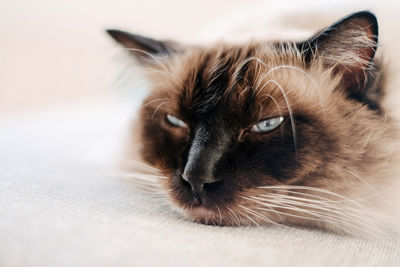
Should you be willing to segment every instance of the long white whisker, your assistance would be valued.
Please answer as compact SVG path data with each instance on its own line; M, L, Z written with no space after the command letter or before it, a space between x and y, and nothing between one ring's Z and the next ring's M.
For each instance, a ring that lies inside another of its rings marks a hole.
M353 228L358 230L355 225L350 222L345 221L341 220L336 217L333 217L323 213L308 210L297 207L277 201L276 202L270 201L275 204L268 203L264 203L259 201L254 201L256 202L262 206L262 209L261 207L257 207L257 209L265 210L266 206L268 208L270 207L281 208L286 210L290 210L298 212L301 214L308 214L314 217L312 217L301 215L294 214L281 211L277 211L277 212L282 214L283 215L310 220L323 222L328 223L335 223L347 225L349 228ZM369 225L365 226L369 227Z
M137 173L126 172L122 173L117 173L114 175L121 177L131 177L146 178L163 179L167 178L167 176L159 175L147 174Z
M133 184L137 187L141 187L139 188L150 190L164 193L169 191L171 190L165 190L158 184L154 182L148 182L150 181L135 179L137 180L120 180L126 182Z
M327 202L333 202L335 203L346 202L342 200L335 200L327 198L317 195L311 194L295 191L293 191L297 189L295 188L286 189L284 188L273 188L269 189L268 187L269 190L281 192L286 192L292 194L300 195L302 196L306 196L326 201Z
M281 214L290 217L298 218L316 222L325 223L334 226L335 226L338 230L337 225L333 225L332 223L337 223L338 225L342 224L347 226L349 228L339 229L350 234L354 234L355 233L348 230L354 229L352 230L354 231L361 232L371 234L365 230L361 229L359 229L356 225L349 222L344 221L340 221L330 217L324 216L300 209L294 208L288 205L273 205L274 207L289 210L293 210L304 214L305 213L312 215L313 217L301 215L294 214L281 211L277 211ZM261 207L257 207L256 209L263 210L269 210L267 206L269 206L269 205Z
M135 160L131 159L127 159L126 161L131 164L134 164L142 166L147 169L148 169L152 170L156 172L160 172L160 170L154 167L140 161Z
M259 204L263 204L265 205L272 206L271 204L265 202L271 202L277 204L290 210L295 210L302 213L306 213L324 219L328 222L335 222L348 225L362 225L366 228L369 229L373 228L371 224L364 223L364 220L368 219L373 220L374 225L380 224L379 221L375 221L372 217L365 217L363 210L355 210L351 208L334 206L331 204L321 203L318 205L305 203L301 201L285 200L286 195L279 195L279 198L275 198L271 199L269 198L249 197L252 199L257 199ZM312 211L310 210L298 207L301 206L312 209ZM379 229L374 228L374 232Z
M308 73L302 69L298 67L289 65L279 65L269 70L265 75L265 77L269 75L271 73L276 70L283 69L288 69L295 70L301 73L311 80L310 81L313 83L313 85L316 90L319 97L321 106L324 107L323 100L320 92L319 87L314 78ZM323 112L325 111L323 110L322 110Z
M239 211L238 210L239 213L247 218L258 227L261 228L261 226L249 216L246 214Z
M346 199L344 200L333 200L314 195L292 191L276 189L272 190L287 192L293 194L304 195L319 198L324 200L324 205L329 205L334 208L334 204L339 210L340 208L344 208L352 215L357 217L361 220L365 219L365 217L356 216L355 214L360 212L361 210L363 213L363 215L367 215L366 211L365 211L363 206L354 200L346 198L342 196L332 192L326 190L315 188L309 187L304 188L307 190L312 188L313 189L317 189L314 191L321 192L333 195L336 197L340 197ZM373 213L374 212L368 212L368 216L371 220L375 216L381 216L381 215ZM353 207L347 206L343 206L344 203L350 203L355 206ZM294 186L296 188L292 188L290 189L294 189L301 186ZM381 224L381 222L376 221L375 223ZM284 187L286 186L281 186Z
M245 198L263 206L265 208L272 208L270 207L283 208L293 210L303 213L305 213L304 212L315 216L317 217L322 214L321 213L307 210L304 210L300 208L289 205L285 205L283 201L282 202L272 199L267 199L255 197L245 197ZM274 210L278 213L283 213L280 211L278 211ZM287 215L293 215L291 214L287 213ZM310 218L312 217L308 217L306 218Z
M272 212L274 212L279 218L281 220L283 219L280 215L275 209L271 207L269 210ZM254 201L254 199L251 199L252 197L241 196L241 198L246 199L252 201Z
M326 214L320 211L326 211L331 215L332 213L347 217L347 218L363 220L365 218L356 214L361 210L357 210L343 206L338 206L330 204L324 203L314 203L312 204L308 203L304 203L304 199L300 200L287 199L287 196L278 194L277 196L279 200L276 202L303 206L315 209L319 212ZM271 199L265 199L268 201Z
M230 207L226 207L231 214L236 218L237 224L238 226L241 225L241 222L239 218L236 214Z
M166 101L158 105L154 112L153 113L151 119L153 119L159 108L166 103L168 102Z
M255 57L251 57L242 61L235 70L232 76L231 83L229 87L233 86L234 82L237 80L237 76L238 76L241 70L248 62L253 61L253 60L258 62L263 65L266 66L266 64L259 58Z
M349 202L358 206L360 206L360 204L355 200L361 200L370 198L376 196L374 195L367 197L353 199L349 199L342 197L340 198L345 198L340 200L335 200L324 197L318 195L310 194L302 192L294 191L295 190L305 190L321 192L331 195L334 194L335 197L339 197L333 193L329 191L327 191L313 190L317 188L309 187L306 188L308 189L302 188L297 188L301 186L290 186L289 184L289 189L285 189L286 186L282 185L284 186L278 186L274 188L268 188L270 190L274 191L285 192L298 195L307 196L314 198L323 200L327 202L330 202L339 204ZM264 187L263 187L264 189L268 189ZM278 188L281 187L283 188Z
M264 94L264 96L266 96L270 98L273 102L274 104L277 108L280 115L281 115L281 108L275 98L269 94Z
M274 67L267 72L267 73L262 76L264 77L258 81L260 81L264 80L268 75L277 70L282 69L288 69L297 71L301 73L307 77L312 83L319 97L320 103L321 106L324 107L323 99L318 85L316 81L309 73L302 69L298 67L289 65L280 65ZM268 68L267 64L262 60L260 58L254 57L250 57L242 62L237 68L234 73L233 77L236 79L236 77L240 71L242 67L250 61L255 61ZM322 108L323 115L325 116L325 112ZM256 87L257 89L259 86L259 82Z
M261 186L257 188L267 189L271 189L276 190L287 188L287 189L296 190L307 190L314 191L327 194L328 195L334 196L338 198L343 199L356 205L359 205L359 203L358 203L352 199L347 198L339 194L320 188L306 186L302 186L294 185L296 186L290 185L281 185L277 186Z
M144 104L140 107L143 108L155 102L162 101L166 101L166 99L157 99L150 101L145 104Z
M353 172L344 168L343 170L350 174L354 177L361 181L363 183L370 187L370 188L376 192L378 192L378 190L370 184L360 177L360 176Z
M364 218L356 215L360 210L361 209L357 209L350 207L349 207L335 203L323 201L310 200L305 198L301 198L290 196L279 194L268 194L268 197L272 197L276 198L283 202L288 203L296 204L320 210L324 210L329 212L330 213L337 213L343 215L354 217L358 217L356 218L361 219ZM262 199L263 198L253 197L258 199ZM269 200L269 198L264 199Z
M270 79L272 80L267 81L266 85L271 82L272 83L274 83L280 90L284 98L287 105L287 108L288 110L291 123L293 137L294 147L297 156L297 140L295 122L293 116L293 112L291 107L288 101L288 99L284 89L283 88L277 81Z
M275 225L280 225L278 224L277 223L273 221L269 218L249 208L245 207L241 205L237 205L239 206L247 211L247 212L256 217L263 220Z

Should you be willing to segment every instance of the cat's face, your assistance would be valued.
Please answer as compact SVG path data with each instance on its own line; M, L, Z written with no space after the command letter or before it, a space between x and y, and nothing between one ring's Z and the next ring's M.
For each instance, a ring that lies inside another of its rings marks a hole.
M381 85L372 82L370 73L377 39L377 29L375 17L368 12L355 14L339 22L321 34L301 44L252 42L240 45L218 44L206 47L187 47L169 42L163 42L117 31L109 31L114 38L132 50L139 60L153 71L150 75L154 82L154 87L140 109L140 122L141 156L148 163L157 168L167 177L163 182L171 200L193 220L205 223L228 225L264 222L283 222L308 223L299 207L301 203L291 205L290 201L299 201L287 197L311 194L324 199L336 199L335 195L315 190L300 191L307 187L348 195L349 187L357 186L358 180L347 181L348 172L369 171L368 166L377 159L363 137L373 134L381 122L379 100L381 91L370 98L369 93ZM284 198L278 205L278 197ZM292 190L295 185L298 190Z
M338 110L330 104L327 94L322 92L314 85L317 81L304 73L301 60L294 62L293 55L285 55L279 48L256 45L244 46L228 46L192 51L169 66L172 77L165 77L162 84L156 87L152 93L144 102L146 106L141 109L141 118L143 147L142 153L145 160L160 169L168 176L167 185L175 202L180 206L190 210L196 216L196 208L210 210L214 212L228 212L227 207L233 208L248 195L247 190L255 190L260 186L291 184L313 185L324 173L324 167L333 155L339 151L336 142L337 135L328 129L343 127L336 120L332 120L333 116L338 116ZM346 109L346 100L339 98L338 105ZM206 222L204 216L197 216L198 220ZM274 55L272 58L265 55Z

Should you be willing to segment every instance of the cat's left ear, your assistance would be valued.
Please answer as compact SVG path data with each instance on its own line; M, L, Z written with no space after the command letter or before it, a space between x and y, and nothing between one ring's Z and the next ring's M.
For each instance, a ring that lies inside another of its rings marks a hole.
M139 35L123 31L112 29L105 30L112 38L123 46L132 54L143 64L150 64L158 57L168 57L173 55L184 51L184 46L176 42L167 40L163 41L157 40Z
M327 67L333 67L336 73L343 73L343 85L350 90L362 91L365 88L367 80L367 71L373 68L373 59L377 48L378 38L378 25L376 17L370 11L362 11L350 15L340 20L324 30L308 41L299 44L299 49L304 53L306 62L312 64L313 61L322 59L324 63Z

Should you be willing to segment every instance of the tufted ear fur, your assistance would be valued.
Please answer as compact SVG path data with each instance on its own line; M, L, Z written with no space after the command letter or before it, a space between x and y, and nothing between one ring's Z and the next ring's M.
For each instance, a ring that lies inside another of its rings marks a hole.
M376 17L370 11L362 11L350 15L340 20L324 30L309 40L298 45L300 50L304 53L306 62L310 64L317 59L322 59L327 67L334 67L334 74L342 74L342 86L347 92L349 96L360 100L365 98L370 80L374 78L371 74L377 66L374 63L374 57L378 42L378 26Z
M133 54L141 63L148 64L152 63L156 57L168 57L181 52L184 50L184 46L176 42L167 40L162 41L123 31L112 29L105 30L112 38L123 46Z

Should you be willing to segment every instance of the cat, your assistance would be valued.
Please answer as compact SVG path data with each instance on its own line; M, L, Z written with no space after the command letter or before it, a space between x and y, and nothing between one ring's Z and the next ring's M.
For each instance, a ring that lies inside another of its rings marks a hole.
M387 114L382 102L385 92L387 66L375 53L378 48L378 23L374 14L368 11L361 11L347 16L302 42L250 40L240 44L219 42L208 45L191 45L170 41L162 41L118 30L107 30L110 36L125 47L146 70L153 87L140 109L137 121L131 133L130 156L136 163L131 176L168 197L172 205L193 221L206 224L232 226L272 224L306 226L359 236L382 236L397 230L397 203L392 197L398 190L397 167L399 160L399 133L397 122Z

